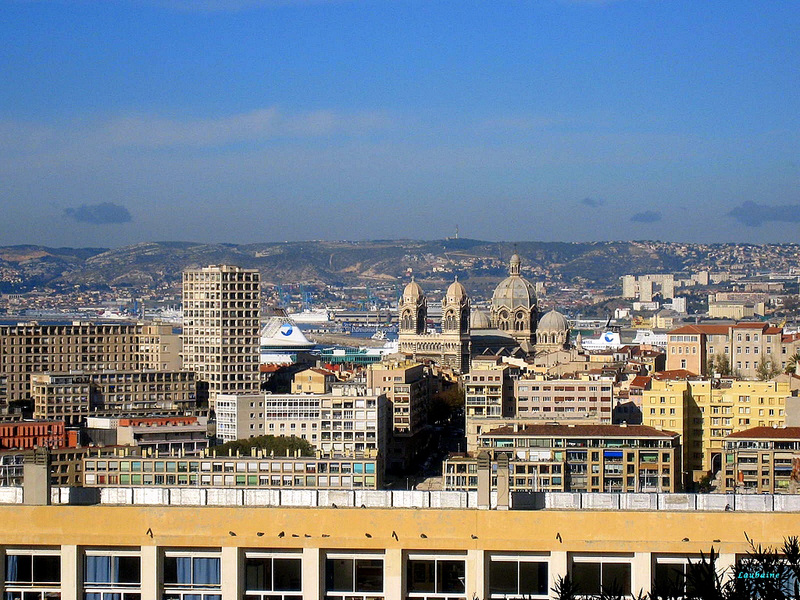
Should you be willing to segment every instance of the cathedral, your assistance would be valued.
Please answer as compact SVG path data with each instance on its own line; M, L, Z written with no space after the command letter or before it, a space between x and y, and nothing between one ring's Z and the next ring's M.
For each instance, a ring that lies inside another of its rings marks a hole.
M489 314L477 310L471 313L470 300L463 285L456 280L449 287L442 301L442 318L440 332L429 332L427 326L427 299L420 285L413 280L406 286L399 302L399 351L410 355L417 360L429 359L462 373L468 372L471 355L502 353L526 357L542 351L547 352L567 347L569 343L569 326L565 317L554 310L546 313L539 322L539 308L534 286L521 275L521 259L515 253L510 260L508 277L498 284L493 294Z
M427 332L427 299L419 285L413 279L405 288L399 303L399 351L406 354L411 354L414 359L431 359L442 365L463 373L469 370L471 346L470 341L470 301L465 289L457 280L450 285L442 301L442 311L441 332L431 333Z

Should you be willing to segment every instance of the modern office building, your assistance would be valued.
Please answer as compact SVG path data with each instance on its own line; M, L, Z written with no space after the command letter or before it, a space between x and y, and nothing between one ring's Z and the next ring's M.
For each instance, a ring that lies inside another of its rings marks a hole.
M256 270L224 265L183 271L183 368L197 373L198 392L207 397L210 409L214 409L218 394L253 394L259 391L260 321L260 273Z

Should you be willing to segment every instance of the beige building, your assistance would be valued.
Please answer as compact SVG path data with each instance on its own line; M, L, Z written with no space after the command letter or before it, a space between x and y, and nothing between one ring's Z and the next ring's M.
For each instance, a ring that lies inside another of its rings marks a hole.
M515 418L520 419L560 421L571 419L581 419L590 420L598 424L611 424L614 403L613 382L586 376L573 379L553 379L541 377L514 379L514 396L516 400Z
M217 438L224 442L264 435L293 436L306 440L325 456L353 455L374 450L385 456L388 430L388 401L385 394L367 394L366 387L333 387L332 393L320 395L312 394L280 395L263 394L247 395L220 395L217 417Z
M9 402L28 401L30 394L30 376L35 373L101 372L106 370L121 371L131 371L148 368L160 369L163 364L175 365L175 358L179 353L179 338L172 333L172 326L126 323L108 324L86 323L74 323L70 325L41 325L34 322L14 325L0 326L0 390L5 392L0 399L0 413L7 412Z
M668 332L666 370L685 369L697 375L704 375L708 373L713 363L720 357L724 357L732 371L745 378L758 378L759 364L766 361L775 370L781 371L786 368L790 357L800 349L800 336L785 333L782 328L760 322L754 323L745 322L731 325L688 325Z
M159 414L192 414L197 408L195 373L185 371L108 371L104 372L46 373L32 374L30 378L31 396L34 406L34 418L61 418L69 425L83 425L87 416L125 416Z
M793 395L788 382L766 381L742 381L697 379L670 381L653 378L650 389L642 392L642 421L644 425L679 433L684 454L683 461L687 486L692 480L697 481L708 473L717 474L722 467L725 441L731 434L755 427L782 427L785 423L785 408L786 398Z
M410 469L419 458L428 434L428 411L435 386L433 377L426 366L413 361L385 360L369 366L366 371L367 386L372 392L386 395L390 412L389 417L391 432L386 464L389 469L403 471Z
M725 456L724 485L722 491L729 493L754 493L765 494L800 493L800 427L756 427L728 435L725 442Z
M260 273L256 270L224 265L183 271L183 368L197 373L198 393L207 396L210 409L214 410L217 395L221 393L234 394L251 394L259 392L260 312Z

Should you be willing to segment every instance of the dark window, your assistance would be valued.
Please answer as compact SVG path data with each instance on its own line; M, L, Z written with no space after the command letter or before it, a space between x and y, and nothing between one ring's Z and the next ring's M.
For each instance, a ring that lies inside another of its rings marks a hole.
M548 566L546 562L535 562L510 560L506 561L494 560L490 562L489 578L490 594L503 596L508 595L519 595L523 596L548 594Z
M383 592L383 561L379 559L326 559L326 592Z
M608 593L620 593L626 595L630 594L631 584L631 565L627 563L604 563L574 562L572 569L573 580L578 587L579 595L599 595L604 591Z
M251 591L301 591L301 558L296 558L247 557L245 564L245 570L246 590Z

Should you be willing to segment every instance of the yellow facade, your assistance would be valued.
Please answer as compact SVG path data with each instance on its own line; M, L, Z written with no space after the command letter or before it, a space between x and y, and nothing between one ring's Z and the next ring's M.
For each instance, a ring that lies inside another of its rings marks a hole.
M708 552L712 546L721 553L718 566L730 565L749 548L742 532L762 545L782 545L784 537L800 533L796 513L727 513L538 511L288 508L97 506L0 506L0 519L4 523L0 543L5 553L44 552L60 556L61 576L56 588L63 600L81 599L85 573L82 566L89 555L103 551L140 557L141 579L139 586L142 600L155 600L165 594L164 557L177 553L214 557L222 572L215 591L224 600L240 599L245 591L244 558L254 552L296 556L302 561L302 598L312 600L326 595L326 559L343 556L368 556L379 562L381 588L368 595L354 594L349 596L399 600L408 596L410 560L420 557L457 560L464 570L464 591L447 597L488 598L492 561L513 558L536 560L546 564L548 591L560 575L569 574L580 561L615 561L628 566L632 591L649 590L657 562L665 557L675 560Z
M681 434L686 475L685 481L698 480L708 472L715 473L721 469L725 436L757 426L778 427L785 425L785 398L792 395L789 382L767 381L741 381L695 380L665 381L654 379L650 390L644 391L642 402L643 424Z

